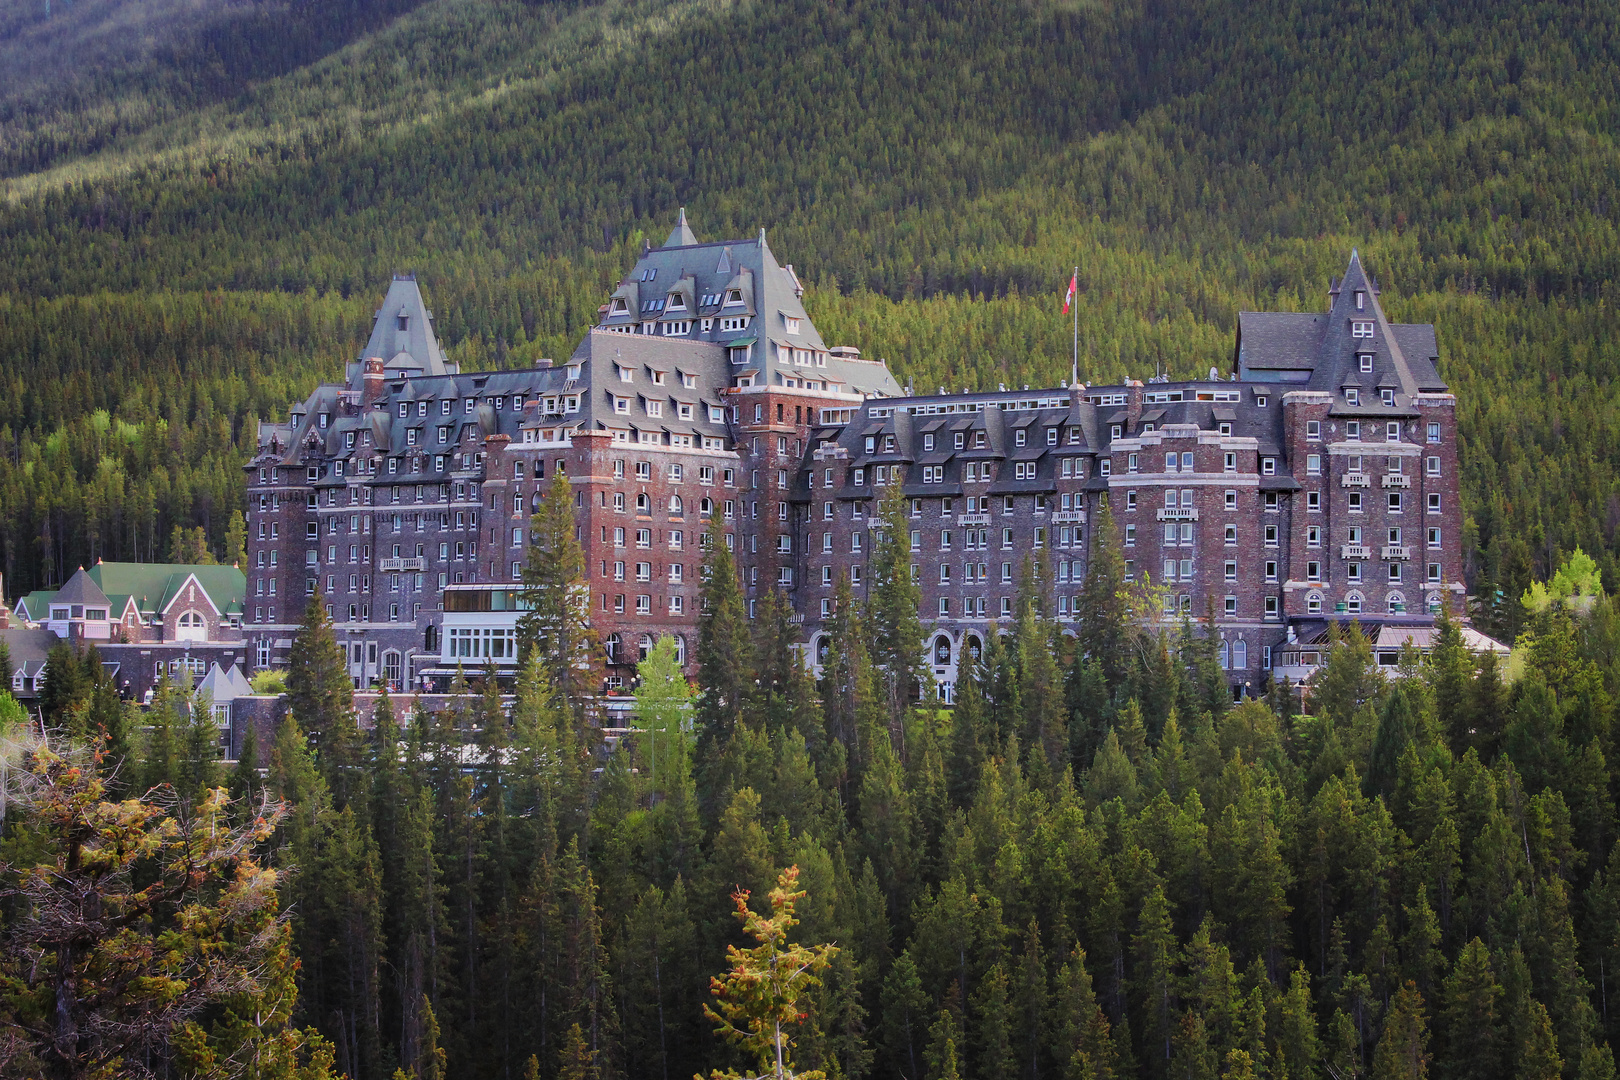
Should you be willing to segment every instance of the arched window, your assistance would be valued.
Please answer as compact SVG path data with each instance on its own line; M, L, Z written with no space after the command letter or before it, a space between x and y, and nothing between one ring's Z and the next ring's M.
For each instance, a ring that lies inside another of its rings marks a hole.
M643 634L639 642L638 655L638 661L647 659L654 647L654 640L650 634Z
M1307 612L1310 614L1320 614L1322 610L1322 595L1318 592L1313 592L1308 594L1306 600Z
M200 641L206 639L206 623L204 617L200 612L193 610L187 610L180 615L177 624L177 636L179 640L193 640Z
M826 635L817 635L813 643L813 654L816 664L823 665L828 661L830 654L830 638Z
M713 509L713 502L711 498L707 497L703 497L700 504L700 511L705 516L711 514Z
M621 635L616 633L611 633L604 642L604 648L609 663L618 663L618 658L617 654L622 643Z
M1219 661L1220 667L1225 670L1231 667L1230 644L1223 639L1220 644L1219 653Z
M669 499L669 513L674 514L679 514L683 513L683 503L682 498L678 495L671 495Z
M687 658L687 644L684 635L674 635L675 649L675 659L678 665L684 666Z
M1348 613L1355 614L1361 613L1363 609L1363 596L1358 592L1352 592L1346 595L1346 609Z
M1427 594L1426 601L1426 605L1430 614L1438 614L1441 607L1441 599L1439 593L1436 592Z
M1247 669L1247 648L1246 641L1240 638L1232 643L1232 668L1239 670Z
M980 658L982 649L982 643L978 636L973 634L968 634L964 640L964 647L967 654L971 656L976 660Z
M1397 592L1390 592L1386 599L1388 613L1395 614L1404 613L1405 607L1404 594Z
M392 689L398 689L401 679L401 656L399 652L392 650L387 650L382 657L384 676Z
M949 638L944 634L937 636L934 642L934 663L941 665L948 665L951 661L951 643Z

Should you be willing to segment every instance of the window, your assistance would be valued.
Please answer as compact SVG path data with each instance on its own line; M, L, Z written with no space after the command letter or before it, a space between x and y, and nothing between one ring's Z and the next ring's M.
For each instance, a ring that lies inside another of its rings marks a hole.
M1395 421L1386 422L1386 442L1399 442L1401 434L1400 423Z
M1267 547L1277 547L1279 543L1278 536L1278 526L1273 524L1267 524L1264 529L1264 542Z
M1306 421L1306 436L1308 441L1320 441L1321 437L1321 425L1320 421L1314 420Z
M1236 546L1237 542L1237 530L1235 525L1228 524L1225 527L1224 541L1226 546Z
M1369 353L1358 353L1359 366L1359 370L1364 373L1370 373L1373 369L1373 354Z
M1438 493L1430 493L1427 498L1427 506L1428 512L1437 514L1441 512L1441 495Z
M1387 407L1395 407L1395 397L1393 389L1385 389L1381 391L1381 401Z
M1307 512L1316 512L1320 511L1320 492L1311 491L1307 493Z
M1307 580L1314 581L1319 581L1321 577L1320 567L1320 563L1315 561L1309 561L1306 565L1306 574Z
M1321 526L1307 526L1306 533L1307 545L1310 547L1321 547Z
M1392 513L1398 513L1402 512L1403 502L1403 495L1399 492L1391 492L1388 496L1388 510Z
M1370 338L1374 336L1374 323L1370 321L1353 321L1351 325L1353 338Z
M1389 575L1388 580L1393 583L1399 583L1402 579L1402 564L1397 562L1395 563L1390 563L1388 567Z
M1278 563L1274 560L1269 560L1264 563L1264 570L1266 581L1276 581L1278 577Z
M1224 599L1224 614L1228 617L1235 617L1237 612L1237 597L1234 595L1227 595Z
M1361 493L1357 492L1353 492L1348 495L1348 509L1350 513L1361 513L1363 510Z
M1309 454L1306 459L1307 469L1307 475L1321 475L1321 455L1317 454Z
M1426 458L1426 473L1430 476L1437 476L1441 475L1441 464L1439 456L1430 456Z
M1137 509L1137 493L1134 489L1126 491L1126 510L1133 511ZM1167 492L1167 496L1171 494Z
M1226 490L1224 493L1224 508L1227 510L1237 510L1237 492L1234 490Z
M1355 388L1346 388L1345 393L1346 401L1348 405L1355 406L1359 406L1359 389Z
M1224 580L1231 582L1237 581L1237 564L1235 560L1227 560L1224 564Z
M1437 548L1441 547L1441 529L1437 527L1431 527L1427 529L1427 546L1431 548Z
M1438 444L1441 440L1440 424L1437 422L1432 422L1427 425L1427 442L1431 444Z
M1322 598L1320 594L1315 592L1308 594L1306 602L1307 610L1308 614L1320 614L1322 610Z
M1124 542L1126 546L1134 546L1136 542L1136 524L1127 524L1125 527L1125 540Z
M1359 441L1361 435L1359 421L1348 421L1346 424L1346 439L1353 440Z

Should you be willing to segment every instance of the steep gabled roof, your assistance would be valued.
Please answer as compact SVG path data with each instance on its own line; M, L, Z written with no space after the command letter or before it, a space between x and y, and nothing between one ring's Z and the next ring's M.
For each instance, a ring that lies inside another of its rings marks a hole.
M57 593L51 602L57 604L90 605L102 607L110 606L110 602L100 586L82 566Z
M680 207L676 225L662 246L666 248L697 245L698 241L688 224L684 207Z
M444 358L431 324L432 318L413 276L396 275L376 315L370 337L359 358L381 358L391 373L433 375L445 374L446 368Z
M167 608L187 581L194 578L215 609L223 614L229 611L234 603L239 611L246 594L245 573L236 567L198 564L150 564L101 562L87 572L108 592L132 597L143 615L157 614Z

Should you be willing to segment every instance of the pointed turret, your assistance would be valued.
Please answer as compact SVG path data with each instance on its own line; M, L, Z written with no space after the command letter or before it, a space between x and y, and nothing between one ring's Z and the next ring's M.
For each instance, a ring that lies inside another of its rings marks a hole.
M378 359L390 375L444 375L447 371L443 355L432 327L432 318L413 275L396 275L377 313L372 332L359 360ZM351 379L366 368L362 362L357 373L351 373Z
M692 246L699 243L694 233L689 226L684 207L680 207L676 225L662 247L666 248Z

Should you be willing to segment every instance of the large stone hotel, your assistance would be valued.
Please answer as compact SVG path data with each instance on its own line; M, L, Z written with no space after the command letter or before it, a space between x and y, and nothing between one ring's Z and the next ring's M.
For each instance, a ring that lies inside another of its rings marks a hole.
M343 384L321 385L282 422L263 424L248 475L250 539L243 627L257 667L283 663L309 595L324 594L357 683L431 689L463 669L513 672L520 577L532 513L558 471L570 484L610 686L628 683L640 654L665 634L689 657L695 640L701 539L716 515L735 554L749 606L771 588L790 596L812 657L822 657L836 581L844 575L863 596L875 505L896 484L906 500L929 662L948 700L960 657L1010 620L1021 563L1033 556L1050 566L1050 612L1072 627L1099 504L1107 499L1130 572L1162 586L1167 621L1210 610L1234 693L1255 692L1271 677L1308 675L1330 620L1358 619L1380 645L1427 638L1440 608L1463 612L1454 397L1438 374L1434 327L1389 323L1376 284L1353 254L1323 313L1241 313L1229 369L1206 380L910 395L884 366L848 347L827 347L804 309L801 280L758 238L700 243L682 217L662 247L647 247L567 362L504 371L462 372L444 357L417 282L396 277Z

